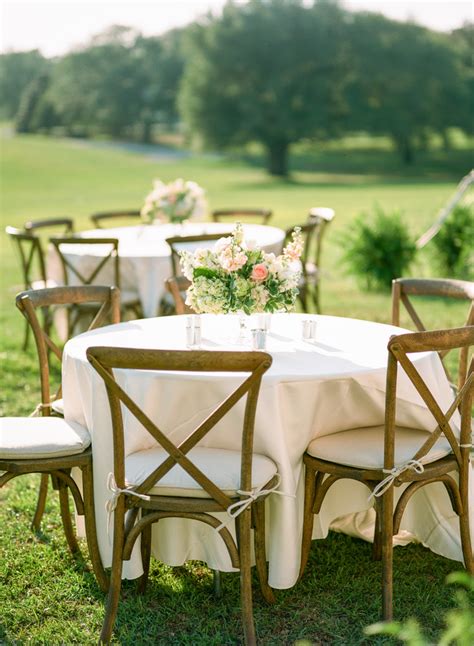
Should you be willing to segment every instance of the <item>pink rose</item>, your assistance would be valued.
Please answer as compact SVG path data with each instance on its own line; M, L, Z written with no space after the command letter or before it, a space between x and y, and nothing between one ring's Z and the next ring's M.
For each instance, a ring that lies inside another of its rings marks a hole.
M260 263L255 265L252 270L251 277L255 282L261 282L265 280L267 278L268 274L268 270L266 266L264 264Z

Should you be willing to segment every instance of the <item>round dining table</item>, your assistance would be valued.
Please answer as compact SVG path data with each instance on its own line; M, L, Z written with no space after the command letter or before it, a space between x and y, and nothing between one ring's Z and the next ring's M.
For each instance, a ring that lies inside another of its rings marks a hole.
M118 240L118 253L120 260L120 289L129 295L134 294L139 298L144 316L151 317L158 315L158 306L165 293L165 280L172 275L171 256L170 248L165 239L177 236L190 236L208 234L229 234L234 228L234 224L207 222L188 222L183 224L143 224L136 226L90 230L76 234L85 238L114 238ZM110 252L110 245L79 246L62 245L61 252L73 266L83 274L91 273L98 263L98 257L105 256ZM286 232L277 227L254 224L243 224L245 241L254 241L256 245L267 252L280 253ZM63 270L55 249L50 249L47 261L48 278L61 285L64 281ZM94 284L113 284L113 268L110 264L103 267L94 280ZM193 251L198 247L214 244L201 242L189 245L189 250ZM69 278L70 284L76 284L77 278L71 271Z
M255 422L254 451L273 459L281 478L278 495L271 494L266 501L266 536L270 586L281 589L293 586L298 578L303 508L303 453L312 439L352 428L383 425L387 353L387 343L391 336L405 331L389 325L341 317L275 313L272 317L265 347L274 360L262 380ZM186 316L170 316L132 321L97 329L72 338L65 346L63 361L63 389L65 418L87 427L92 437L95 501L99 544L105 567L111 564L111 539L105 505L112 495L106 486L108 474L114 470L110 412L103 382L87 361L86 349L93 346L115 346L131 348L186 349ZM116 380L155 423L179 444L238 383L236 375L177 373L168 376L156 371L115 370ZM462 561L458 522L442 484L434 483L424 487L412 497L405 512L397 542L419 541L434 551L449 558ZM202 560L215 570L232 571L228 554L217 532L203 523L179 518L163 519L153 527L152 550L155 557L172 566L180 565L190 559ZM330 527L368 540L372 540L374 516L366 487L354 481L340 481L332 487L314 524L313 538L325 538ZM201 315L201 348L209 351L232 350L251 351L251 340L239 337L239 317L230 315ZM435 423L405 374L400 370L397 394L397 423L406 427L434 430ZM451 390L438 355L433 352L422 352L414 357L415 365L444 410L452 400ZM242 407L236 406L205 439L203 446L239 450ZM155 441L127 410L124 414L125 455L155 446ZM130 560L124 563L123 577L136 578L142 574L140 551L137 544ZM302 332L309 317L316 322L315 339L303 340ZM225 513L216 516L227 519Z

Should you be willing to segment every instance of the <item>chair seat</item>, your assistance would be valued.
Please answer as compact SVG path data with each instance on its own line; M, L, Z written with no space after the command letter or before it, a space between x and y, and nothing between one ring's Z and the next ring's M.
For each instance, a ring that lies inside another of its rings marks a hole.
M67 422L63 419L58 417L6 417L0 419L0 459L35 459L59 457L78 454L84 451L91 443L90 436L87 430L79 424L72 422Z
M215 484L229 496L235 496L240 486L241 452L237 451L200 447L196 447L187 454L191 461ZM152 495L179 496L206 498L210 497L188 473L177 464L148 492ZM168 453L159 446L131 454L125 459L125 473L127 485L138 485L168 457ZM273 461L267 457L259 454L254 454L252 465L252 484L254 488L263 487L277 472L277 467Z
M52 403L51 407L53 412L63 417L64 415L64 403L62 398L57 400L56 400Z
M139 296L137 292L130 290L131 291L125 290L120 290L120 300L122 305L129 305L137 303L138 304L140 303Z
M33 281L31 285L31 289L35 289L36 290L40 289L57 287L59 285L58 284L55 280L51 279L47 279L46 281L42 280Z
M384 467L384 425L353 429L314 439L307 448L307 453L313 457L323 460L357 468L378 470ZM401 465L413 458L417 451L428 438L430 433L422 430L402 427L396 427L395 434L395 465ZM431 463L451 453L451 447L443 435L427 454L419 461L423 464Z

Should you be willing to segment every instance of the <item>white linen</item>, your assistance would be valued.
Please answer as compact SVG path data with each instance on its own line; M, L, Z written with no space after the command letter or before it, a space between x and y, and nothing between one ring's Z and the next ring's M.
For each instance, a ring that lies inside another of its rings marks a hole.
M358 427L383 425L387 352L386 347L390 336L402 332L399 328L370 322L326 316L317 316L317 340L313 343L301 341L302 315L273 315L267 347L273 358L273 364L263 378L256 418L254 450L274 461L281 477L280 491L287 495L271 495L267 500L267 556L269 560L269 583L276 588L289 588L296 582L299 568L303 498L302 455L312 439ZM100 550L106 566L110 565L111 545L107 536L107 519L104 506L111 494L106 488L107 475L113 469L110 415L105 390L99 377L85 359L86 348L96 345L172 349L184 349L186 340L186 316L134 321L95 330L74 338L65 347L63 365L63 389L66 419L86 425L92 436L96 511ZM164 378L157 372L116 370L117 380L156 423L177 441L185 437L238 381L236 376L175 375ZM436 484L425 487L413 496L403 517L400 541L414 537L436 552L457 560L462 560L458 526L443 485ZM213 529L195 521L165 519L153 527L153 554L170 565L180 565L187 559L203 560L213 568L228 572L232 569L225 548ZM373 528L367 488L353 481L339 481L331 489L315 522L314 537L325 537L331 523L345 531L369 539ZM400 370L397 422L400 426L430 430L434 427L431 416L404 373ZM238 316L202 316L202 347L209 350L240 349L232 344L238 334ZM415 355L415 364L433 391L442 408L447 409L453 397L438 356L434 352ZM241 406L221 421L201 445L233 450L239 449L234 425L242 410ZM124 413L126 455L155 446L154 440L129 413ZM124 576L134 578L142 574L138 545L130 561L124 564ZM361 510L365 515L338 519Z
M164 281L172 275L169 246L164 242L168 238L181 235L198 235L216 233L229 234L233 228L233 224L219 223L195 223L191 222L183 225L164 224L160 225L145 225L95 230L82 232L80 237L109 238L119 239L120 275L120 289L139 296L145 318L157 315L158 305L165 292ZM86 275L90 275L98 263L96 258L110 254L110 245L82 247L62 245L62 252L77 270ZM247 241L254 240L258 246L269 252L280 253L284 237L284 231L276 227L250 224L243 224L244 236ZM63 281L62 266L53 247L48 252L47 267L48 276L59 284ZM112 266L109 262L98 274L93 284L113 284ZM77 277L70 271L70 284L77 284ZM215 244L202 242L193 244L194 248Z

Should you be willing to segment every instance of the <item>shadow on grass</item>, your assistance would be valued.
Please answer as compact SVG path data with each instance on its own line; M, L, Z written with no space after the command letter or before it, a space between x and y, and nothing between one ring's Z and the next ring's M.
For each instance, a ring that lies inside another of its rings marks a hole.
M290 177L286 180L281 180L285 185L298 184L307 184L306 180L295 178L295 173L302 172L321 175L321 179L311 181L315 185L331 186L342 181L363 185L367 185L407 182L426 181L459 181L472 167L474 160L473 152L469 148L452 150L420 151L412 165L406 165L401 162L396 153L388 150L371 149L346 150L342 149L336 150L293 151L290 155ZM262 154L233 154L234 159L239 159L248 166L265 168L266 160ZM354 176L350 181L347 176Z

